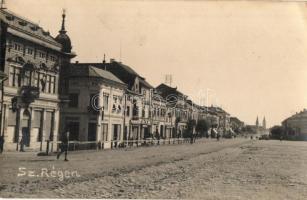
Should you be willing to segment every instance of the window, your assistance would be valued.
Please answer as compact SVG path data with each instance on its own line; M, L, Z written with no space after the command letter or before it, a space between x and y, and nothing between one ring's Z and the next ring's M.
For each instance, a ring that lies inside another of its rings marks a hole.
M115 112L116 110L116 105L114 103L112 107L112 112Z
M130 106L127 106L126 111L126 116L128 116L129 118L130 114Z
M114 95L113 97L113 101L116 105L117 101L117 96Z
M45 58L46 56L47 55L43 52L39 51L39 57L41 58Z
M14 49L17 51L22 51L21 45L16 43L14 45Z
M77 108L78 106L78 100L79 94L75 93L71 93L73 94L69 94L69 107Z
M102 132L102 137L104 141L108 141L108 124L102 124L102 130L101 128Z
M33 49L31 48L27 48L27 54L29 55L33 55Z
M109 101L109 96L107 94L103 94L103 105L104 111L108 111L108 106L109 104L108 99Z
M10 86L16 87L20 87L21 86L20 79L20 69L16 67L11 66L10 68L9 77L9 82Z
M45 92L46 88L46 83L47 75L45 74L39 73L39 87L40 91Z
M52 55L50 55L50 60L54 62L56 61L56 57Z
M39 88L39 73L37 72L35 72L34 77L34 86Z
M50 91L49 84L50 86L49 82L50 84L50 76L48 75L46 75L46 80L45 91L43 92L49 93Z
M143 108L142 111L142 116L144 119L145 115L145 108Z
M31 79L31 72L29 71L26 71L24 72L23 83L24 86L30 85Z
M55 76L50 76L50 85L49 83L50 90L49 88L50 93L55 93Z
M69 136L69 140L74 141L80 140L79 139L79 122L69 122L68 127L70 133Z

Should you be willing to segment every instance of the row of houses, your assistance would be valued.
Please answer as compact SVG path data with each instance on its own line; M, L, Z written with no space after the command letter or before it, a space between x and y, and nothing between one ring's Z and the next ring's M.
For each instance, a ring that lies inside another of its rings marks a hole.
M303 109L302 111L296 113L282 121L283 132L284 138L288 139L301 140L307 140L307 109Z
M72 50L72 44L65 28L65 13L63 13L61 27L58 35L53 37L39 25L8 10L3 9L0 16L1 22L0 38L1 52L1 71L0 78L2 82L1 93L1 114L0 133L4 136L5 142L4 148L10 150L33 149L51 151L56 150L56 144L63 132L70 131L70 141L86 142L86 141L103 143L103 148L111 148L126 140L140 140L152 137L167 138L182 137L187 125L188 120L196 120L205 119L209 120L211 125L225 132L231 130L230 114L219 107L208 107L197 105L176 88L164 84L154 87L142 76L127 65L112 59L107 63L105 59L99 63L72 63L71 60L77 55Z

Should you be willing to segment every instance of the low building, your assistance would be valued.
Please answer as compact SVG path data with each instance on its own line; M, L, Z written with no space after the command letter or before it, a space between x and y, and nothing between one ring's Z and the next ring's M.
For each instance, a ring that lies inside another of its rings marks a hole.
M286 137L290 139L294 139L307 140L307 110L305 109L302 111L297 113L286 119L282 122L282 126L284 127L285 133L284 133Z

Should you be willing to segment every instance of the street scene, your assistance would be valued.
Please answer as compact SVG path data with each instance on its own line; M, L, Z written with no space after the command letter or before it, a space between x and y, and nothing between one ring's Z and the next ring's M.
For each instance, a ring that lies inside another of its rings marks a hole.
M246 139L226 140L219 141L203 139L193 144L180 144L139 148L113 151L72 153L69 156L70 162L55 161L55 157L36 157L29 153L22 156L12 153L1 157L1 197L50 198L107 198L170 199L277 199L307 199L306 180L306 154L307 146L306 142L272 141L263 141ZM52 170L59 171L77 171L80 177L71 177L60 180L58 175L51 177L30 177L29 171L33 170L37 174L41 174L41 168L47 168L49 174ZM12 168L12 166L19 166L25 169L20 171L18 167ZM19 172L22 176L16 177ZM28 171L25 176L24 171Z
M56 0L40 2L33 0L0 0L0 9L0 198L44 198L171 199L307 199L306 179L307 119L307 69L307 2L243 1L178 1L156 2L150 1Z

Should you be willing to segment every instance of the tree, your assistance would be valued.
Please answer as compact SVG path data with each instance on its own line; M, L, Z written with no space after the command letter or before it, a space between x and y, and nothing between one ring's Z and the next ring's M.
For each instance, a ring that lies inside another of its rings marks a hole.
M188 119L187 126L187 127L185 131L184 132L183 138L184 136L184 138L188 138L191 137L192 133L193 135L193 130L196 125L196 121L192 119L190 119L189 121Z
M283 136L284 130L285 129L281 126L275 126L270 129L271 137L274 139L280 139L281 136Z
M207 135L207 131L208 131L210 125L208 121L204 119L200 119L202 120L198 120L196 127L196 130L202 137Z

